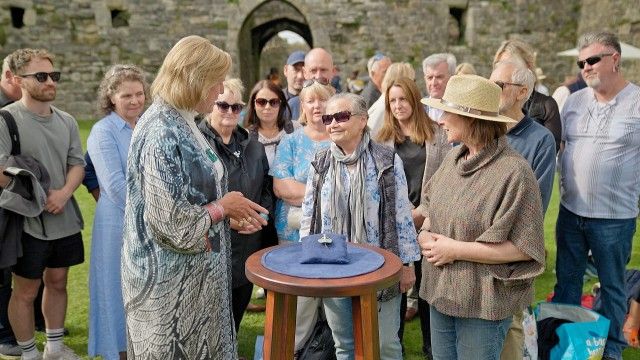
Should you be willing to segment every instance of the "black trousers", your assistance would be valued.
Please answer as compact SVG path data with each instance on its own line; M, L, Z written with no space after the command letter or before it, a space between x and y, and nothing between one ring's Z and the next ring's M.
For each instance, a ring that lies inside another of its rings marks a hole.
M251 299L253 284L249 283L232 289L232 309L235 326L236 334L239 330L241 321L243 317L245 311Z
M432 359L430 329L430 307L427 301L419 297L418 298L418 315L420 319L420 324L423 343L422 350L424 355L426 355L428 359ZM402 295L400 311L400 327L398 333L399 338L402 344L405 322L404 317L407 307L407 296L405 292ZM417 287L419 290L422 276L421 261L414 262L414 267Z

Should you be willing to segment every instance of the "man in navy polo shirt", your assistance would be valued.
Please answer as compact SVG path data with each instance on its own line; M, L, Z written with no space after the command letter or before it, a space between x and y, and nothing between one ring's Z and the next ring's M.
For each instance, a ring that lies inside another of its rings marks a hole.
M524 63L516 60L509 60L496 63L490 79L502 88L500 103L500 114L518 121L507 133L507 138L510 146L522 155L529 163L537 179L542 197L543 212L546 212L552 192L556 161L555 152L555 141L551 132L546 128L522 112L522 107L533 91L535 84L535 76L532 71L528 69ZM522 324L523 313L514 314L513 321L505 339L501 359L521 359L523 355L524 336Z

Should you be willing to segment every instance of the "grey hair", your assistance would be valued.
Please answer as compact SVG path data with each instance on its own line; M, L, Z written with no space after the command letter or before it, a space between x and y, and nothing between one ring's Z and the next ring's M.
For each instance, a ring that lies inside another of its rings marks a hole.
M441 63L446 62L448 66L449 75L454 75L456 71L456 66L457 62L455 56L450 53L436 53L438 54L433 54L424 59L422 63L423 73L426 73L428 67L434 68Z
M597 43L612 48L622 56L620 43L618 38L615 34L608 32L589 32L580 36L578 40L577 45L578 50L581 50L593 44Z
M366 100L361 96L353 93L343 92L332 96L327 103L327 108L329 105L341 100L346 100L350 103L351 107L351 111L352 115L368 115L368 110Z
M536 78L535 74L527 67L526 63L517 57L515 57L508 60L499 61L494 65L494 69L502 65L509 65L513 66L513 70L510 81L516 84L521 84L527 87L527 98L526 96L525 101L529 98L534 90L535 86Z
M367 69L370 76L372 72L373 72L377 70L379 62L386 59L390 61L390 58L386 56L374 55L369 59L367 65Z
M145 96L145 102L149 99L148 94L148 85L143 72L138 66L129 64L116 64L109 68L99 86L97 104L99 111L106 115L115 110L115 106L111 101L111 96L115 94L123 83L126 81L138 82L142 84Z
M11 55L7 55L3 60L2 67L2 73L0 77L2 79L4 79L6 75L5 76L6 72L10 70L9 65Z

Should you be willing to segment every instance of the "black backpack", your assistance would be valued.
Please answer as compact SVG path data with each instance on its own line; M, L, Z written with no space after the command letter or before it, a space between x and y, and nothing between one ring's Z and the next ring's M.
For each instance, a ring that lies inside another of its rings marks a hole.
M301 350L297 359L300 360L336 360L334 340L333 342L332 332L326 320L317 320L310 337Z

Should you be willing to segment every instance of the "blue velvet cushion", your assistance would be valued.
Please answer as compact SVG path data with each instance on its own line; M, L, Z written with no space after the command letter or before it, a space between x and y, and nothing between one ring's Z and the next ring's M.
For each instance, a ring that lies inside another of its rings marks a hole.
M302 247L300 262L302 264L349 264L349 257L347 253L346 237L343 235L331 233L324 233L306 236L301 239Z

